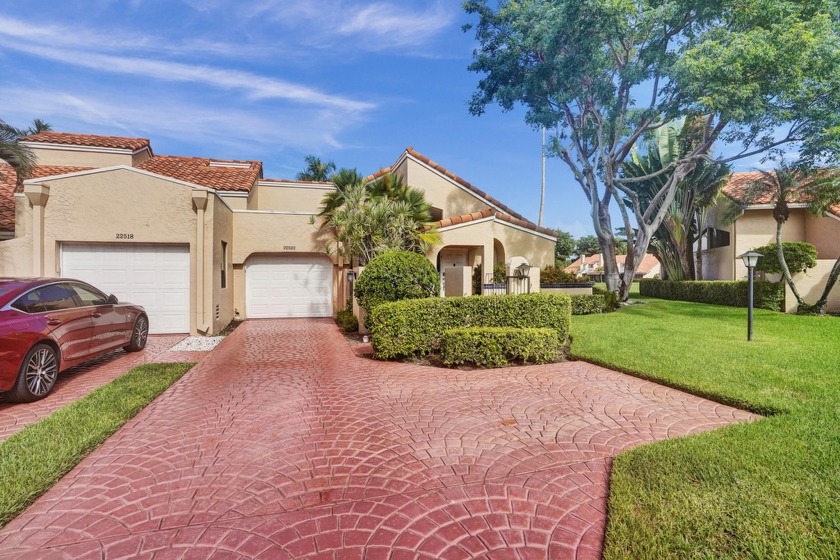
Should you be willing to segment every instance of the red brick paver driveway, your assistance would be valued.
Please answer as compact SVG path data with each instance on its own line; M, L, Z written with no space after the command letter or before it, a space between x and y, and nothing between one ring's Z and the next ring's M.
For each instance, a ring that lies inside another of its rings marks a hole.
M89 361L61 373L52 392L45 398L32 403L10 403L0 400L0 442L26 427L58 409L85 396L135 367L146 363L157 362L195 361L206 353L192 352L169 352L185 335L152 335L148 339L146 348L142 352L128 353L120 350Z
M447 558L596 558L600 553L605 521L608 474L612 457L622 450L644 442L694 433L754 417L749 414L585 363L467 372L379 362L355 356L330 320L247 321L173 387L95 452L0 533L0 557L65 558Z

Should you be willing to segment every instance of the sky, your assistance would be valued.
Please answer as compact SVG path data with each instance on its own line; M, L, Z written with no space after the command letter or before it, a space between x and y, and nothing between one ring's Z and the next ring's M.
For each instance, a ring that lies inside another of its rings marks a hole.
M461 27L472 21L456 0L380 0L22 0L4 3L0 18L0 119L22 128L36 118L49 122L56 131L150 138L155 154L262 160L266 178L294 178L308 153L367 174L391 165L408 145L537 222L541 176L541 134L524 123L524 110L505 112L492 106L480 118L470 115L467 104L481 76L468 70L476 40ZM593 233L585 197L561 161L548 158L544 226L562 229L578 237Z

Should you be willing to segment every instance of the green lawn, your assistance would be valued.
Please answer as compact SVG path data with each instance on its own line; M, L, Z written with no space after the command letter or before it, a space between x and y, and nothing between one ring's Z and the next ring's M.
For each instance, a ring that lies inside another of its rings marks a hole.
M81 399L60 409L36 423L25 428L0 444L0 528L7 523L52 486L80 461L190 369L193 363L147 364L134 369Z
M614 314L574 317L572 356L622 370L722 402L772 416L759 421L730 427L695 436L643 446L620 455L613 465L605 555L607 559L677 558L840 559L840 320L833 318L793 316L758 310L756 314L754 342L746 342L746 309L650 299L647 304L628 307Z

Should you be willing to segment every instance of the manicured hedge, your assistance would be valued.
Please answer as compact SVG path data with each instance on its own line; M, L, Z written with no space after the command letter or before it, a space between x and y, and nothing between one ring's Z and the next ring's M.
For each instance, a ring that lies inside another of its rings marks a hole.
M618 296L615 292L600 288L596 287L593 287L593 294L603 296L605 301L604 306L605 312L611 312L617 310L620 306L620 301Z
M606 296L599 294L585 295L587 294L576 294L571 296L571 312L573 316L578 315L599 314L606 311Z
M468 364L486 367L503 367L513 361L542 364L547 363L556 358L561 342L556 330L548 328L473 327L445 330L440 340L440 354L443 364L449 366Z
M370 261L364 269L355 284L354 294L359 305L369 312L378 305L387 302L430 297L440 294L440 278L435 266L424 256L416 253L400 251L381 254Z
M467 327L551 328L556 331L561 341L565 341L568 334L571 315L571 298L566 294L533 293L522 295L475 296L448 298L431 298L385 303L373 309L369 317L372 344L376 358L387 359L403 356L425 355L439 348L441 335L448 329Z
M746 307L748 300L748 281L673 281L650 279L643 279L639 281L641 295L663 299L740 307ZM761 281L756 281L754 291L755 307L776 311L781 311L784 303L785 291L784 284Z

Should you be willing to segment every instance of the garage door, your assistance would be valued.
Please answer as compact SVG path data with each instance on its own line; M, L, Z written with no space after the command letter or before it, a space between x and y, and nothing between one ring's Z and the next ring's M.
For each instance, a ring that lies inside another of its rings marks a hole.
M246 312L248 318L319 317L332 317L332 296L333 264L327 257L299 257L255 257L249 260L246 269Z
M190 259L188 246L113 244L63 244L62 249L62 276L83 280L107 293L113 293L119 300L143 305L149 317L151 334L173 333L188 333L190 324L190 298L189 267Z

